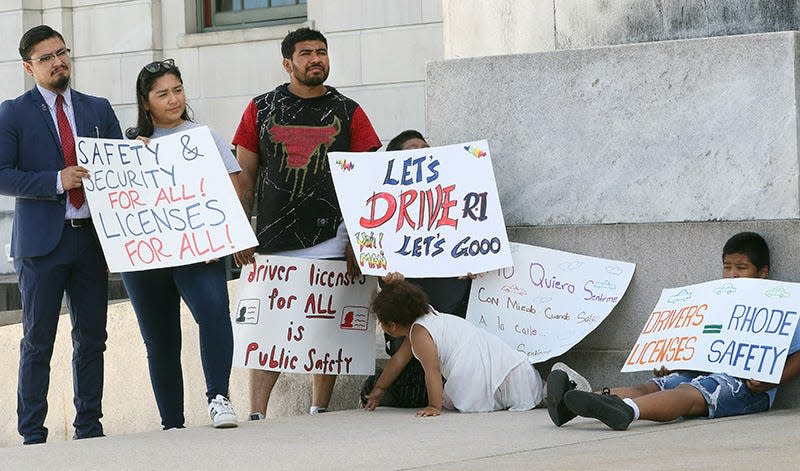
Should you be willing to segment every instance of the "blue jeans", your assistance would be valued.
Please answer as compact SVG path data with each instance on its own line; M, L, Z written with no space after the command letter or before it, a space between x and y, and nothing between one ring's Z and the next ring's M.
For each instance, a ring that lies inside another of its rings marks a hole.
M770 405L769 395L765 393L755 393L749 390L743 380L723 373L715 373L711 374L692 371L679 371L669 375L651 379L662 390L673 389L682 384L688 384L699 391L708 405L708 413L707 418L716 418L760 412L768 410Z
M199 327L200 355L206 383L206 395L209 401L219 394L227 397L233 352L233 338L229 312L229 299L227 289L224 263L220 261L209 264L201 263L178 267L123 273L122 277L136 314L142 336L146 346L152 386L164 429L184 426L184 396L181 363L180 297L185 301Z

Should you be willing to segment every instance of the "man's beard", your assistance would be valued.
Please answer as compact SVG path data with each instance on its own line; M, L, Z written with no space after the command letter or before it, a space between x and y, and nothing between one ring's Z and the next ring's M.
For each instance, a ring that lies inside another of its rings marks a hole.
M54 83L53 84L54 88L59 89L57 90L62 90L66 89L69 84L71 78L67 75L63 75L59 77L58 77Z
M298 82L306 86L310 86L311 87L320 85L324 83L327 79L329 75L329 70L323 68L323 74L310 76L309 74L300 74L298 69L293 66L294 70L294 75Z

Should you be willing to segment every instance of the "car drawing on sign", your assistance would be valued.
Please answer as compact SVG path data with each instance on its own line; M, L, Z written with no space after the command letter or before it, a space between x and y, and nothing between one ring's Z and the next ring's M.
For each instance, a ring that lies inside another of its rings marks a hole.
M786 291L784 287L778 286L765 291L765 296L772 298L778 298L780 299L789 297L790 293Z
M600 289L614 290L616 287L614 284L607 280L602 280L604 281L594 283L594 287Z
M669 303L676 303L683 302L689 300L692 296L691 292L684 288L677 293L669 297L668 300Z
M730 283L726 283L714 289L713 292L718 295L727 294L732 294L736 292L736 288Z
M559 265L559 268L563 270L572 271L580 269L584 263L580 261L573 261L571 262L564 262Z
M516 294L522 296L528 295L527 294L527 293L524 289L520 288L515 284L512 285L503 286L501 289L504 292L512 294Z

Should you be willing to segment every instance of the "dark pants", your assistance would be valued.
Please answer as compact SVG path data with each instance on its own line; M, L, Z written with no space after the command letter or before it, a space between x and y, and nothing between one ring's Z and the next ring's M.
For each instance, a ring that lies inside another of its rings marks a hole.
M52 252L44 256L14 259L14 265L18 275L23 307L23 336L20 346L19 378L17 396L18 430L27 444L46 440L48 431L44 424L48 408L47 401L51 360L62 299L66 291L72 326L74 404L76 409L74 424L76 437L85 438L103 435L103 429L99 420L102 416L101 404L103 388L103 353L105 349L107 312L108 280L105 261L92 226L76 228L65 226L61 240Z
M180 297L185 301L199 327L200 352L207 390L206 395L209 401L219 394L227 397L233 352L233 339L229 311L229 304L224 263L220 261L208 264L201 263L178 267L123 273L122 278L134 308L146 347L151 381L164 429L184 426L184 391L180 356L181 350Z

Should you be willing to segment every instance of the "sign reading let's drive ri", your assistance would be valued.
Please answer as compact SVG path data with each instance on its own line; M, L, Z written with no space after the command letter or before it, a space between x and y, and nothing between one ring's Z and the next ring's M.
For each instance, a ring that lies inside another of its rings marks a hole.
M78 163L91 173L83 182L94 223L110 272L125 272L184 265L201 262L220 257L257 245L255 236L247 221L213 138L207 127L200 127L150 141L147 145L137 139L132 141L78 137L76 143Z
M663 290L659 301L647 320L621 371L633 371L648 370L664 366L671 370L691 370L729 374L736 377L778 383L788 354L788 349L797 326L800 307L800 284L758 279L739 278L718 280L695 285Z
M449 277L481 272L511 266L511 255L497 191L487 141L393 152L365 153L328 153L329 162L338 198L356 257L363 273L381 275L397 271L409 277Z

